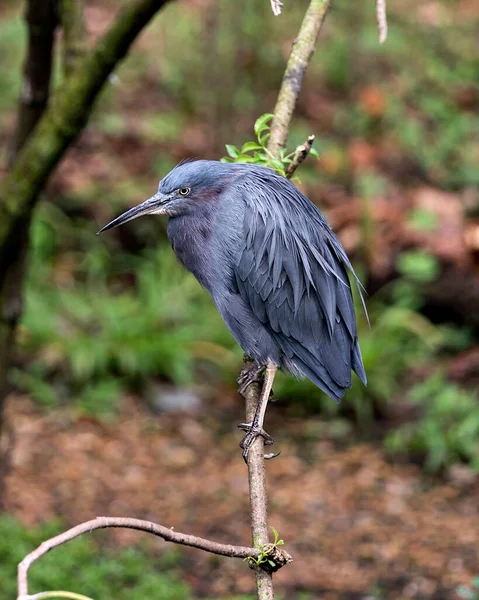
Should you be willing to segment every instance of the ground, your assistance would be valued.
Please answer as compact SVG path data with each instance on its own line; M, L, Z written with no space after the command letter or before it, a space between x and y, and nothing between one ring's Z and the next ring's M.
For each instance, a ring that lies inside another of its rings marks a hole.
M453 600L458 584L467 584L478 571L479 528L470 526L479 519L479 481L465 468L457 467L441 478L428 478L418 466L391 463L379 448L367 443L348 446L344 440L333 440L330 427L318 417L300 419L286 416L286 406L273 403L268 411L268 428L276 438L281 457L267 463L270 524L277 529L294 561L275 576L277 591L289 599L302 589L323 600L426 598ZM6 491L6 511L31 524L61 515L69 526L99 515L126 516L149 519L176 529L223 542L248 544L250 539L247 476L238 446L241 433L234 427L242 418L241 401L225 391L224 398L196 412L152 414L138 398L124 397L118 419L107 423L75 414L69 408L46 413L24 396L10 397L8 412L15 431L16 445ZM198 596L229 597L233 594L252 593L253 578L244 563L187 549L181 562L182 575ZM122 530L115 533L115 543L131 545L141 541L150 544L151 552L161 552L166 545L137 532Z

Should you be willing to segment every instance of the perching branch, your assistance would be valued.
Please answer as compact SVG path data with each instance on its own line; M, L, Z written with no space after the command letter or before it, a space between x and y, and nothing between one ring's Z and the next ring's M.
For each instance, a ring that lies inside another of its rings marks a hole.
M329 0L312 0L307 11L289 58L283 78L275 109L268 149L273 155L277 155L286 144L291 120L306 68L309 63L315 44L329 4ZM264 441L262 436L258 436L248 452L248 467L250 498L252 537L260 544L267 544L269 533L267 519L267 497L264 460ZM274 600L272 573L262 568L255 569L258 600ZM247 388L245 393L246 405L246 422L251 423L261 395L261 386L254 381ZM306 143L297 148L292 162L288 168L287 176L291 177L298 166L308 155L315 137L310 135ZM249 366L250 358L245 356L245 368Z
M152 522L132 518L99 517L83 523L44 542L36 549L25 557L19 565L17 574L18 594L17 600L25 600L29 599L28 584L28 571L33 563L51 550L84 534L89 533L96 529L113 528L128 528L146 532L162 538L167 541L200 549L218 555L244 559L250 557L258 558L260 551L256 548L252 548L219 543L195 536L181 533Z
M386 0L376 0L376 14L380 44L382 44L386 41L388 32L388 28L386 10Z
M83 0L57 0L58 13L63 35L63 43L62 54L64 75L68 76L79 62L86 54L88 49L88 43L84 15L84 11Z
M252 539L256 541L256 545L262 545L268 542L269 534L267 520L267 496L265 476L264 453L264 441L262 436L258 436L250 448L248 455L248 474ZM257 594L259 600L274 600L272 573L257 567L255 571ZM254 382L247 387L245 392L246 410L246 423L252 423L261 392L261 384Z
M271 128L271 136L267 147L273 154L277 154L285 146L288 135L290 124L298 97L301 89L305 72L315 48L316 42L331 0L311 0L297 37L293 45L283 77L282 82L274 112L274 117Z
M297 147L295 153L291 162L288 166L286 170L286 176L290 179L293 175L301 163L305 160L309 153L316 137L312 134L308 136L308 137L305 143Z

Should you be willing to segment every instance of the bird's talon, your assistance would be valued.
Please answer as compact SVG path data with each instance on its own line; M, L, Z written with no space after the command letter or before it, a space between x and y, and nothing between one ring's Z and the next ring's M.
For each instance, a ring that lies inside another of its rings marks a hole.
M265 445L272 445L275 441L273 437L267 433L264 429L255 427L251 424L245 423L241 423L236 426L240 429L248 433L247 434L240 443L240 447L244 447L249 437L252 437L251 445L255 439L259 436L263 437Z
M237 379L237 383L239 384L238 393L244 397L246 390L251 383L255 382L262 383L262 377L264 369L264 366L261 366L254 362L252 365L246 367L241 371L240 375Z
M280 452L276 452L278 453L274 453L264 454L264 459L266 460L270 460L275 458L280 455Z

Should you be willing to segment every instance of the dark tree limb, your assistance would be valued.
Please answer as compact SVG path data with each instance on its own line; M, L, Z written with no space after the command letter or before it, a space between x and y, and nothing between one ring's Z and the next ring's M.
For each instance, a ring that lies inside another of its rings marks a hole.
M311 0L297 37L293 45L283 77L281 86L274 112L274 117L271 128L271 136L268 143L268 148L275 156L286 145L290 124L298 97L301 90L305 72L313 54L316 42L331 0Z
M28 40L21 93L18 105L17 122L8 156L8 166L12 166L19 152L34 129L45 110L49 99L53 57L54 34L57 22L53 0L29 0L25 12ZM2 254L5 258L1 267L3 285L0 286L0 431L4 435L0 449L0 510L2 506L4 482L10 466L10 457L13 444L13 429L5 425L3 406L7 390L6 376L14 343L16 325L21 314L23 298L22 290L27 258L28 234L30 219L29 215L17 222L10 238L10 242L2 248Z
M162 538L167 541L200 549L218 555L236 558L258 557L261 552L256 548L219 543L192 535L185 534L152 522L132 518L110 517L97 517L97 518L74 527L44 542L22 560L18 567L17 579L18 591L18 600L25 600L29 599L28 584L28 571L33 563L51 550L84 534L97 529L112 528L128 528L146 532Z
M109 30L73 74L67 78L38 124L38 126L19 155L10 172L0 185L0 250L3 246L14 222L30 212L39 193L66 150L78 136L85 125L100 91L114 69L127 52L130 46L140 32L167 0L137 0L126 5Z
M0 182L0 433L2 429L3 410L7 389L7 375L13 352L16 325L21 314L22 307L24 275L29 242L28 232L32 213L40 194L50 175L66 151L85 126L95 100L113 70L126 53L136 37L167 0L133 0L121 11L108 32L101 38L92 51L65 80L50 103L48 96L51 69L53 34L57 20L50 0L30 0L27 16L29 31L29 46L25 68L25 82L20 105L17 134L11 155L10 173ZM5 463L0 461L0 486Z
M54 32L57 25L57 18L53 0L28 0L25 16L28 34L28 42L26 58L24 64L24 72L17 119L17 125L10 150L8 163L12 165L18 152L22 147L43 113L48 102L52 68L52 58L54 38Z
M76 66L86 54L88 49L88 44L87 35L84 17L84 11L83 0L57 0L58 4L58 15L62 30L63 36L63 45L62 49L63 65L64 74L67 76L72 73Z

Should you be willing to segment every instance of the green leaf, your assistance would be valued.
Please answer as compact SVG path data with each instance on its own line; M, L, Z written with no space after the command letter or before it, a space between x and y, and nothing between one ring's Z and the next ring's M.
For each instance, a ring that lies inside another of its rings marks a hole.
M279 535L276 529L272 526L270 526L271 529L273 533L274 537L274 544L277 544L279 537Z
M262 136L258 136L259 143L260 143L263 148L265 147L266 143L270 137L271 135L269 131L267 133Z
M256 142L251 141L246 143L242 146L241 151L242 155L244 153L263 149L261 148L263 147Z
M254 127L254 130L257 137L259 138L260 135L264 130L269 128L268 123L273 119L274 115L274 114L270 113L266 113L262 115L256 120Z
M319 154L317 150L313 148L311 148L309 152L310 155L318 159L320 158Z
M249 163L254 162L254 158L252 156L245 154L240 154L235 158L235 162Z
M240 150L233 145L227 144L225 146L228 153L232 158L237 158Z

